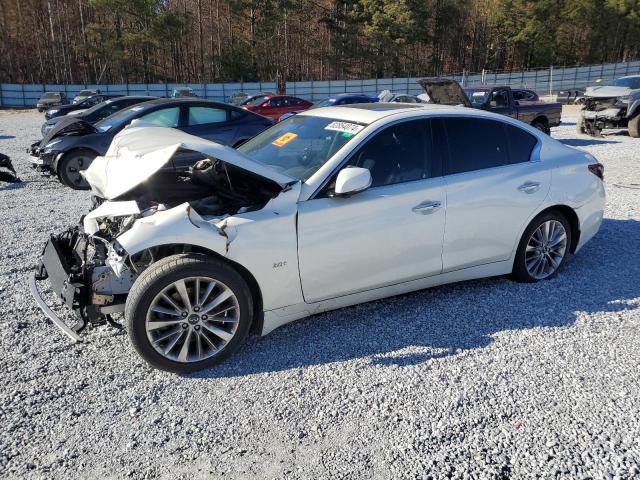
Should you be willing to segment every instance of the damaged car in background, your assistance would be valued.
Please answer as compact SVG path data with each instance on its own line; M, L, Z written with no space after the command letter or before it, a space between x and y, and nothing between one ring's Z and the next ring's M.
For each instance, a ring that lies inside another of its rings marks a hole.
M0 183L21 183L21 181L17 175L10 158L6 155L0 153Z
M115 135L133 123L140 122L147 124L180 129L188 133L224 144L237 146L271 125L272 121L261 116L233 106L196 98L183 98L169 99L163 98L136 103L94 123L82 118L64 117L49 130L42 140L33 143L27 150L30 155L33 168L47 175L56 175L63 184L74 189L89 189L88 185L80 173L88 167L95 157L106 153ZM182 156L187 166L194 164L188 157Z
M281 122L234 149L172 129L131 127L118 134L104 157L98 157L83 174L91 187L98 207L83 217L80 225L50 237L30 284L35 301L51 320L77 342L84 327L106 323L118 326L114 313L123 313L129 338L136 351L152 366L175 372L188 372L211 366L233 352L251 330L265 334L288 322L321 312L446 283L505 274L525 283L554 278L569 254L577 252L599 230L604 206L603 167L590 155L563 145L533 128L506 117L471 109L389 103L311 109ZM77 323L69 325L44 302L38 287L47 278L51 289L76 314ZM187 172L169 174L162 169L182 152L198 153L203 159Z
M597 136L606 128L621 129L627 128L630 136L634 138L640 138L640 75L622 77L615 80L611 86L588 87L584 95L583 104L576 126L577 132Z

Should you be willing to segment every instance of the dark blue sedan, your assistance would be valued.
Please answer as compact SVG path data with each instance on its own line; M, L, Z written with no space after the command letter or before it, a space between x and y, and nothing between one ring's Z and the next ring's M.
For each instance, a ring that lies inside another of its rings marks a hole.
M94 124L72 117L63 119L39 142L34 143L29 150L31 154L33 167L42 172L57 175L62 183L74 189L88 189L89 187L79 172L88 167L95 157L105 155L114 136L127 126L133 123L140 125L155 125L176 128L190 134L226 145L237 146L273 124L271 120L251 112L230 105L194 98L178 98L176 99L157 99L131 106Z
M352 104L363 103L373 103L378 102L378 97L373 97L363 94L344 93L331 96L331 97L317 103L311 108L321 107L336 106Z

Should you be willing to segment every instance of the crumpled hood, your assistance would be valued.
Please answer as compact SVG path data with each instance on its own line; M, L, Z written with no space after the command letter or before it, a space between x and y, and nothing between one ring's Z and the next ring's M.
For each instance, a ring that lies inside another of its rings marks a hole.
M472 106L467 96L456 80L434 77L432 78L426 78L418 81L424 91L428 96L431 103L443 105L448 105L452 106L461 105L468 107Z
M40 146L43 147L47 145L52 139L61 134L75 132L82 134L87 134L96 133L97 131L92 125L74 116L69 117L65 116L63 117L57 117L61 119L56 122L55 126L48 132L40 142Z
M176 129L161 127L128 127L115 136L105 156L96 157L87 170L81 172L91 187L94 194L109 200L121 196L142 183L167 164L178 150L183 149L201 153L204 156L217 159L265 178L277 184L282 188L296 180L252 159L232 148L188 134Z
M585 92L585 97L600 98L622 97L629 95L633 90L627 87L613 86L598 86L596 87L588 87Z

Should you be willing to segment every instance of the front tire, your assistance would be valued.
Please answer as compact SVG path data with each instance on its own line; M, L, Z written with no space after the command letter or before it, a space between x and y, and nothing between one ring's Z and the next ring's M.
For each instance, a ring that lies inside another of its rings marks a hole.
M568 221L560 212L550 211L537 216L529 225L523 234L517 250L512 273L512 278L517 281L531 283L552 278L557 275L569 252L571 241L571 228Z
M235 351L247 336L253 316L253 303L250 289L240 274L228 264L215 258L200 254L183 254L166 257L147 268L134 283L126 302L125 316L128 333L132 344L140 356L155 368L176 373L187 373L207 368L221 361Z
M57 168L57 173L60 180L64 185L76 190L87 190L91 188L79 171L86 170L97 155L89 150L78 150L66 154L59 162Z
M639 113L634 117L628 121L628 126L629 136L633 138L640 138L640 113Z

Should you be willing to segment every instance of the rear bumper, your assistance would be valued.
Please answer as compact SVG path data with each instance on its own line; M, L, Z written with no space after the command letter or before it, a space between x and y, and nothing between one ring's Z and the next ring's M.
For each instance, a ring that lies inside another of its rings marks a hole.
M595 236L601 227L606 200L606 195L603 183L598 180L599 186L592 196L590 200L575 210L579 220L580 236L579 241L576 247L576 253L592 238Z

